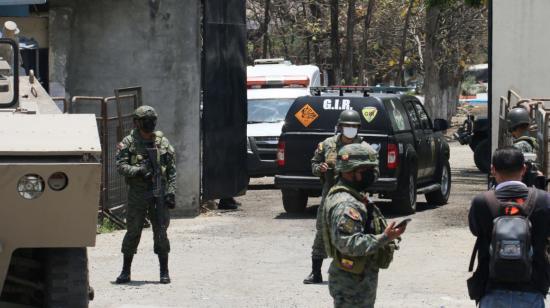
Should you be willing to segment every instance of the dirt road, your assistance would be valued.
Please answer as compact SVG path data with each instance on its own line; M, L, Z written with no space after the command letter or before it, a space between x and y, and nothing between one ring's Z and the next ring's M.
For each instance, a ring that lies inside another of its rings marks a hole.
M282 206L280 192L276 190L254 190L238 200L243 203L241 210L229 212L218 211L192 219L173 220L169 229L172 251L170 257L172 285L158 285L158 263L152 251L152 234L149 229L144 232L139 251L135 258L132 276L134 282L123 287L112 283L119 272L121 264L120 245L124 231L98 236L97 247L90 249L91 281L96 291L96 297L91 306L99 308L164 307L332 307L327 285L303 285L302 280L310 272L310 252L315 226L315 212L319 199L311 199L306 215L296 216L285 214ZM451 143L452 190L450 203L442 207L428 206L422 196L415 214L393 263L389 269L381 271L377 303L377 307L474 307L473 301L468 300L465 281L470 254L474 241L467 228L467 213L471 197L486 187L485 178L474 166L472 153L468 147ZM323 267L326 281L328 265L326 261ZM383 209L390 203L382 202L379 206Z

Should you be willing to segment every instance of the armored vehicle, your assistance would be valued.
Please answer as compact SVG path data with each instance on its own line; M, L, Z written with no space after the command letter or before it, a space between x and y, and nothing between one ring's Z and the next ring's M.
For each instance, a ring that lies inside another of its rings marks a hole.
M335 134L335 125L342 110L351 109L358 111L361 115L361 125L359 135L379 152L379 178L370 188L369 193L376 193L382 198L392 200L392 207L399 212L408 214L416 212L416 194L425 194L427 201L432 204L442 205L447 203L451 187L451 172L449 162L450 153L448 144L441 132L449 127L447 121L442 119L431 120L420 102L416 97L399 93L400 88L339 86L312 88L312 96L299 97L289 109L278 145L278 170L275 180L275 185L282 190L283 206L287 212L301 212L306 208L308 197L321 195L321 180L312 174L310 161L319 142Z
M0 192L3 200L0 205L0 307L87 307L91 294L88 281L87 256L86 248L95 244L98 205L100 196L101 172L100 154L101 148L95 116L64 114L32 75L19 77L18 44L9 39L0 39L0 47L3 59L10 59L5 56L6 51L11 52L10 64L0 59L0 67L4 68L0 73L0 134L2 138L0 145Z

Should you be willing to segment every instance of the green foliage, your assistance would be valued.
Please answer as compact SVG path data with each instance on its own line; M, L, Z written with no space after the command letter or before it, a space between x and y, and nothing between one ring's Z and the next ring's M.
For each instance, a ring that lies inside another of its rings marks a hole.
M103 219L98 226L98 228L97 232L100 234L102 234L111 233L115 231L120 230L120 228L108 219L107 218L103 218Z
M470 75L465 77L461 85L462 95L466 95L471 96L480 93L488 92L487 91L486 87L476 82L476 80L475 76Z
M426 0L426 5L429 7L439 6L450 5L457 1L458 0ZM488 4L486 0L464 0L464 2L468 5L476 7L477 7Z

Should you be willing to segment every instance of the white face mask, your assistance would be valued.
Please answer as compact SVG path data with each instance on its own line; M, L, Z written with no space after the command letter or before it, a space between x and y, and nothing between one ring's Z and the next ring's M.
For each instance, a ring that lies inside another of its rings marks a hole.
M357 136L358 128L356 127L343 127L343 135L347 138L352 139L356 137Z

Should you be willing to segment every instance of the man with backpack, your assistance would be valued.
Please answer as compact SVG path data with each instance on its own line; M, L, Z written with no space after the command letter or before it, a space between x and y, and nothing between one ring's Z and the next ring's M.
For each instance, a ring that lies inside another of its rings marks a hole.
M470 264L471 272L477 254L478 265L472 277L468 281L468 290L471 298L479 302L481 308L498 307L520 308L525 307L534 308L545 307L544 298L548 292L550 283L550 195L544 191L528 187L521 181L526 169L523 153L519 149L512 147L505 147L495 151L493 155L491 171L496 180L497 185L494 189L479 195L473 199L469 214L469 224L471 232L477 237Z

